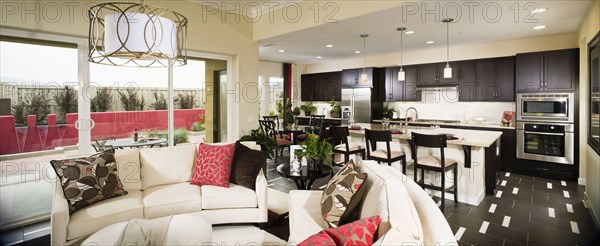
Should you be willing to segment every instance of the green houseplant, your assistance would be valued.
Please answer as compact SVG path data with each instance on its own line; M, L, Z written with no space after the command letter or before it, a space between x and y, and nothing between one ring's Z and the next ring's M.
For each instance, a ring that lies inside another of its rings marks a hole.
M333 98L330 102L330 106L331 108L330 113L330 117L333 118L340 118L341 109L341 105L340 102L334 101L334 99Z
M331 159L333 154L333 148L331 144L327 141L321 140L313 133L308 133L306 140L300 144L305 153L303 155L307 158L308 166L310 171L317 171L321 170L323 164L325 163L335 172Z
M253 141L260 145L261 146L261 150L269 154L270 157L272 157L273 151L277 148L277 144L276 142L272 137L265 133L259 128L251 130L249 135L245 135L240 138L240 141Z
M393 113L396 111L387 103L385 103L381 108L380 112L380 116L383 118L386 118L391 119L393 117Z
M313 104L312 102L306 102L304 105L300 106L300 109L305 112L305 116L310 116L312 114L316 113L317 109Z

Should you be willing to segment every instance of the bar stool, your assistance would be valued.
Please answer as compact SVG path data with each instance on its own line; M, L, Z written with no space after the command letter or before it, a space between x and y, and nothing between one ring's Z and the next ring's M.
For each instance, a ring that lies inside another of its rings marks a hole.
M437 135L429 135L412 132L413 157L415 170L414 171L414 181L423 188L441 191L441 211L444 212L445 196L445 191L454 194L454 201L457 202L457 192L458 188L457 181L457 162L454 160L449 158L445 158L444 150L447 146L447 139L445 134ZM429 171L433 171L441 173L441 187L428 184L425 184L424 176L425 170ZM439 148L440 152L440 157L434 156L418 156L418 147L433 148ZM454 182L453 186L446 188L445 185L445 173L450 170L454 170ZM421 169L421 178L419 181L417 178L418 169Z
M334 154L337 153L344 155L344 163L347 163L349 160L349 156L355 154L360 154L363 159L365 158L365 149L359 145L355 146L351 146L348 141L349 131L348 127L333 126L329 128L332 136L332 145L334 146L333 150Z
M390 142L392 141L391 132L386 130L384 131L377 131L373 130L365 129L366 144L367 152L366 160L374 160L380 162L387 162L390 167L392 162L401 161L402 169L403 174L406 174L406 156L404 152L400 150L390 150ZM386 149L377 149L377 142L386 142Z

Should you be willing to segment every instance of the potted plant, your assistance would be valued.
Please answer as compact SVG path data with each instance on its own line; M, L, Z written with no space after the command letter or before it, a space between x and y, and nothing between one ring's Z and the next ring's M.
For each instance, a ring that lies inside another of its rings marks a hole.
M306 103L299 108L303 111L304 111L305 115L306 116L310 116L310 115L315 113L317 109L313 104L312 102L308 102Z
M386 103L386 104L383 105L380 111L380 115L382 118L386 118L390 119L392 118L395 111L390 105Z
M258 128L259 129L255 129L251 130L249 135L245 135L240 138L240 141L253 141L260 145L261 146L261 150L269 154L269 157L272 157L273 151L277 148L277 144L275 140L270 136L265 133Z
M331 108L330 113L330 117L333 118L340 118L341 108L341 106L340 102L337 102L332 99L330 102L330 106Z
M333 152L333 148L331 144L327 141L321 140L313 133L308 133L306 140L300 144L305 153L303 154L307 159L309 171L318 171L322 170L322 166L325 162L334 172L335 170L332 164L331 159Z

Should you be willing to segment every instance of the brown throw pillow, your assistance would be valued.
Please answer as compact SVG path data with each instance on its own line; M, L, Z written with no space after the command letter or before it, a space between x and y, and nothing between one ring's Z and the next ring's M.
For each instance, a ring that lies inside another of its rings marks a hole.
M114 197L128 194L123 187L118 175L117 163L115 162L114 149L88 157L59 160L52 160L50 162L60 180L65 197L68 201L70 214L80 209L100 201Z
M246 187L250 189L255 190L256 179L258 174L262 168L265 168L266 164L267 157L267 153L260 151L251 149L242 144L238 141L235 145L235 150L233 155L232 168L230 178L230 182L239 185ZM264 169L263 172L267 172Z
M362 185L367 177L367 173L359 173L355 170L354 163L351 159L345 166L340 169L328 183L324 190L321 200L321 212L323 217L328 223L330 227L336 227L347 223L356 220L357 215L356 210L363 195L365 190Z

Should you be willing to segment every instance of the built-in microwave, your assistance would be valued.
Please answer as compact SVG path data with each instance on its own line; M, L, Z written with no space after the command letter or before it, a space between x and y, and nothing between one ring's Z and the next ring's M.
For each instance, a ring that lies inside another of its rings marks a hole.
M532 121L555 122L561 122L574 123L574 105L575 101L573 93L519 93L517 96L517 121Z

